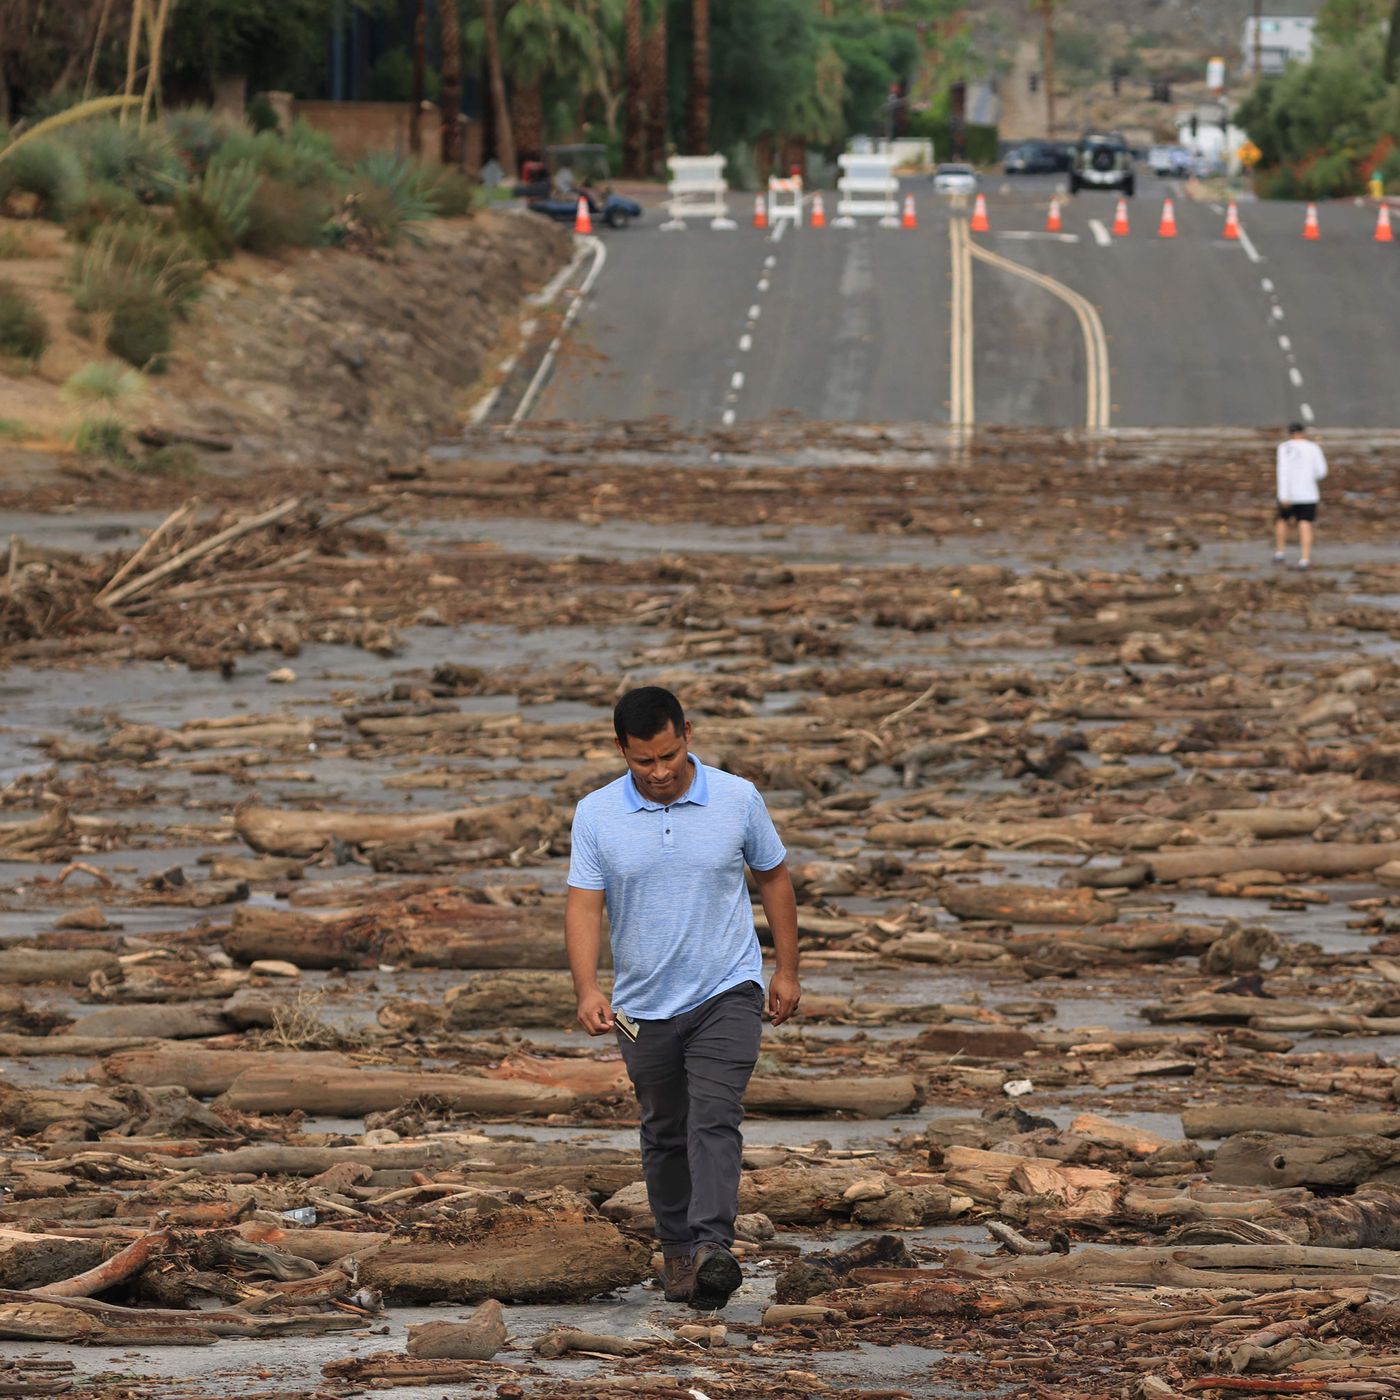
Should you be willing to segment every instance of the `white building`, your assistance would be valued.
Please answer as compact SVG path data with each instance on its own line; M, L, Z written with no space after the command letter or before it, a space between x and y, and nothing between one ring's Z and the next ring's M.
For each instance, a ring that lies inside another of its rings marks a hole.
M1282 73L1292 62L1305 62L1311 58L1314 45L1316 18L1320 5L1319 0L1265 0L1259 24L1259 55L1262 72L1266 75ZM1256 21L1252 14L1245 22L1242 45L1244 73L1253 73L1256 53Z

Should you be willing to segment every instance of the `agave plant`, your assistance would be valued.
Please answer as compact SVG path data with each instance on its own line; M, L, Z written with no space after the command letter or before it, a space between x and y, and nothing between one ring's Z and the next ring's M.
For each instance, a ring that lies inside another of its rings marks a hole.
M218 165L207 172L200 185L200 197L207 208L217 216L236 242L247 229L249 210L260 176L256 167L250 160Z

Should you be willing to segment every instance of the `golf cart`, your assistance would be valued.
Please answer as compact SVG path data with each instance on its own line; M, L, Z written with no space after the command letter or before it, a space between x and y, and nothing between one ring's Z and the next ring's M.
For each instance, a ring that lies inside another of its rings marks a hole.
M624 228L632 219L642 217L642 208L637 202L615 194L611 188L606 148L600 144L546 147L543 162L527 162L522 171L523 179L516 192L526 198L530 210L559 222L574 222L580 197L586 198L594 222L602 221L612 228Z

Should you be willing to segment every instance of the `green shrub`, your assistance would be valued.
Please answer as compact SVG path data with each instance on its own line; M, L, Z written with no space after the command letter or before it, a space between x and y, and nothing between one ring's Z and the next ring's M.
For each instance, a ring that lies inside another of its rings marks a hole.
M113 462L122 463L129 461L125 425L116 417L102 416L84 420L78 428L75 440L75 446L78 452L86 456L97 456Z
M139 369L159 374L165 367L165 359L172 346L172 316L169 306L153 286L132 283L118 297L108 311L109 323L104 343L107 350Z
M30 436L30 429L21 421L8 418L0 418L0 439L22 440Z
M235 129L207 109L197 108L185 108L167 114L163 120L163 126L171 142L187 169L197 177L202 176Z
M277 114L271 103L264 94L259 93L248 103L246 113L248 121L255 132L275 132L279 130L279 124Z
M34 361L39 359L48 343L48 332L46 320L29 297L11 281L0 281L0 353Z
M30 243L18 230L0 227L0 261L12 261L31 258L37 255Z
M222 261L233 255L248 227L250 208L259 177L257 167L252 161L245 161L212 164L202 180L182 193L177 202L176 215L180 228L204 257L211 262Z
M115 223L100 230L86 247L75 252L71 270L75 306L79 312L110 312L133 286L153 288L173 313L183 316L197 297L207 265L190 243L178 234L150 223Z
M317 246L324 241L326 226L332 214L330 200L314 189L297 187L276 179L265 177L259 181L249 208L247 225L242 240L242 246L261 255L273 255L285 249Z
M186 168L169 133L156 125L141 126L135 122L122 126L115 119L80 124L67 139L77 152L90 180L124 189L143 204L170 203L188 181Z
M98 182L89 185L71 210L66 221L67 234L76 243L87 243L100 231L118 222L134 225L144 223L149 227L155 227L154 218L133 192L116 184Z
M145 474L167 477L190 478L198 475L199 459L195 449L187 444L172 444L157 449L129 463L132 470Z
M67 145L50 138L38 138L17 147L12 155L0 162L0 202L16 191L30 193L38 199L38 212L44 218L61 222L81 197L84 181L82 165L77 156Z
M357 167L352 178L351 195L342 217L361 228L370 239L385 246L392 246L405 236L416 242L416 236L410 225L433 217L436 211L430 195L424 173L420 167L400 157L386 153L371 153Z
M139 398L144 393L145 385L141 375L135 370L113 362L89 362L69 376L62 389L63 395L71 401L79 403L116 405Z
M211 162L212 168L249 161L259 173L299 187L342 188L347 176L337 161L330 139L298 120L284 137L273 131L252 132L241 130L231 132Z
M457 217L470 214L476 206L477 184L461 171L449 166L440 166L431 172L426 192L429 200L440 217Z

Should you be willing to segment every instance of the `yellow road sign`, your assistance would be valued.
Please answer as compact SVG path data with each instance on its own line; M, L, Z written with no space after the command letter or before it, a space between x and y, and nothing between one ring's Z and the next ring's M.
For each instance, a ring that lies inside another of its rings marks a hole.
M1262 152L1252 141L1247 140L1237 149L1237 156L1241 163L1248 168L1255 166L1262 157Z

